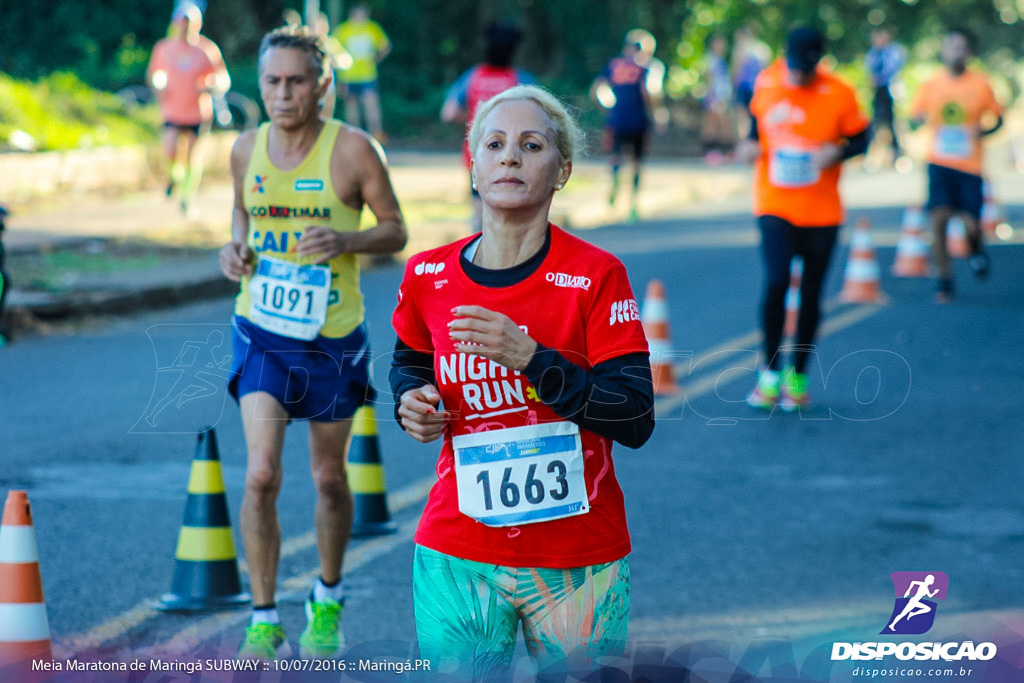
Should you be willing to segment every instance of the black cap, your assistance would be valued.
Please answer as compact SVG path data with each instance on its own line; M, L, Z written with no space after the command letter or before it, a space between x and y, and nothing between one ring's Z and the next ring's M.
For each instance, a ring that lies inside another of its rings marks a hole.
M825 38L818 29L806 26L793 29L787 36L785 53L787 65L791 70L809 74L814 71L817 64L824 55L825 51Z

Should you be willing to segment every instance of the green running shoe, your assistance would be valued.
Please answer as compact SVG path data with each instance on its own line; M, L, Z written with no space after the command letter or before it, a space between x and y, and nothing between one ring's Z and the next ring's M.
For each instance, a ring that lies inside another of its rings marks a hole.
M305 603L305 610L308 622L306 628L301 635L299 641L299 652L301 658L335 658L341 655L345 644L340 624L343 607L343 603L328 599L321 602L314 601L311 596Z
M250 660L273 661L279 656L284 657L290 656L291 649L285 637L285 633L281 624L263 623L255 623L247 627L244 640L235 659Z
M806 373L799 373L788 367L784 372L784 376L780 386L780 394L779 407L786 412L791 412L809 407L810 403L809 386L809 379Z
M780 394L779 377L779 373L767 368L759 370L758 381L755 387L747 398L748 405L755 408L771 411L779 401Z

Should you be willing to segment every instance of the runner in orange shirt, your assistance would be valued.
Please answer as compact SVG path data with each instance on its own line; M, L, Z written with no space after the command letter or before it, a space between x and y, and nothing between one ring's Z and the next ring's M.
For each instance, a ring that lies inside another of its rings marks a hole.
M928 171L929 191L927 206L933 231L933 253L938 271L937 302L948 303L954 292L951 263L946 242L947 224L954 212L959 212L965 225L971 253L969 264L977 277L984 278L989 272L989 259L983 248L980 218L983 203L981 138L998 130L1002 124L1002 110L985 75L976 70L967 68L967 61L971 54L972 36L962 29L952 29L946 34L941 51L941 58L945 68L922 85L912 105L912 124L928 123L931 134Z
M184 2L173 11L171 35L159 41L154 47L147 70L147 81L156 94L164 121L163 146L170 165L170 177L166 192L170 197L177 185L180 190L181 209L187 215L194 215L191 203L202 176L202 159L196 148L199 135L209 130L214 114L212 94L224 95L230 87L230 79L218 46L200 34L203 13L195 4Z
M825 53L824 36L815 28L800 26L787 35L785 55L758 76L750 108L753 119L749 135L739 153L747 159L755 159L754 211L762 237L761 251L766 270L761 308L766 366L761 369L757 385L747 400L751 406L771 410L776 405L789 412L809 405L808 380L805 368L819 322L821 289L844 214L838 188L842 161L865 152L870 138L869 121L859 107L853 87L817 64ZM791 261L795 255L804 259L800 307L792 366L783 368L779 352L785 320L785 297L789 285Z

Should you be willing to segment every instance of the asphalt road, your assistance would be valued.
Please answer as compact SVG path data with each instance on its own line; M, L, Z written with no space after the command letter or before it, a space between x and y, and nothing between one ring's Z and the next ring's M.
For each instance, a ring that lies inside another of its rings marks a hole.
M990 280L976 283L963 263L956 264L960 296L948 307L934 305L930 281L891 279L892 247L879 249L887 305L855 306L834 303L843 278L846 248L838 250L828 282L830 307L812 363L814 407L804 414L756 413L741 402L753 383L760 267L752 221L746 214L615 226L584 234L622 257L640 299L650 279L661 279L667 287L677 377L687 394L659 399L656 434L640 451L617 448L616 467L626 495L633 542L631 648L615 666L632 678L646 666L678 672L687 663L706 680L727 680L736 667L777 680L801 672L821 679L850 680L855 662L827 662L820 652L836 641L876 640L894 605L894 571L942 571L951 580L930 638L999 639L1001 667L1024 643L1024 516L1019 405L1024 335L1024 246L994 245ZM80 330L23 340L0 353L0 489L29 489L54 647L59 658L232 657L247 611L185 616L154 611L151 603L170 588L197 428L215 425L236 541L245 454L237 409L223 387L221 363L229 352L229 299L124 319L96 321ZM385 656L407 661L415 656L411 595L411 535L433 472L437 446L414 443L391 420L391 406L383 396L377 410L389 499L398 533L354 542L347 558L345 627L351 658ZM285 543L280 572L280 609L293 642L303 628L301 602L317 569L312 538L312 494L303 424L294 424L286 440L285 479L279 506ZM388 324L401 271L396 265L363 274L378 386L385 387L393 335ZM901 211L885 207L857 212L871 218L880 243L894 243ZM214 362L193 363L199 352Z

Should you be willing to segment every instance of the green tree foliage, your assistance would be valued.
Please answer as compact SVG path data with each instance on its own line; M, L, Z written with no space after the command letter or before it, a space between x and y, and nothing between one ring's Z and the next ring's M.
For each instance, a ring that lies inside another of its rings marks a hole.
M699 81L705 40L712 32L731 37L739 26L751 26L767 44L777 51L787 30L797 22L820 25L830 38L830 50L840 62L857 63L867 47L872 26L892 26L899 40L910 47L916 61L934 60L942 33L950 25L964 26L979 36L978 53L992 69L1000 70L1015 83L1022 0L369 0L373 15L393 39L394 49L380 70L386 123L393 134L418 136L459 135L455 127L441 128L436 118L448 84L482 57L484 27L494 20L513 20L521 26L524 36L517 62L560 95L577 104L589 116L595 116L586 96L590 81L605 62L618 51L625 32L638 26L652 32L658 41L657 57L670 67L670 93L685 94ZM0 12L7 30L0 44L0 71L20 79L38 79L56 71L69 71L89 85L110 90L142 81L151 46L166 33L174 0L0 0ZM235 89L257 99L256 52L262 34L281 23L285 9L303 11L305 0L210 0L203 32L220 45L230 68ZM351 0L320 0L334 22L341 20Z

